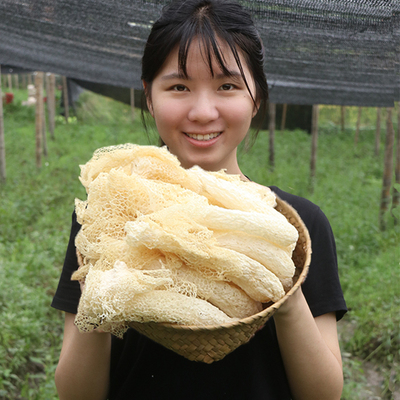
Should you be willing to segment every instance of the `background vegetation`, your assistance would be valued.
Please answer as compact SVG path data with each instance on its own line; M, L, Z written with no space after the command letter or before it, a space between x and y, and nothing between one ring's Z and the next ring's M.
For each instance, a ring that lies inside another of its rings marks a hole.
M86 92L81 97L75 114L67 125L62 117L58 117L55 141L48 140L48 156L39 170L35 165L35 140L34 109L21 106L21 101L26 99L26 92L16 90L14 103L5 107L5 121L7 164L7 181L0 188L0 399L57 399L53 379L62 339L63 315L49 306L56 289L67 244L74 198L85 198L85 193L78 180L79 164L84 164L98 147L125 142L144 144L156 143L155 135L149 139L142 127L138 113L132 124L129 106ZM387 229L380 232L378 218L382 185L384 126L382 122L382 143L380 155L374 157L375 109L363 109L361 131L358 146L353 146L357 109L347 107L346 130L340 132L340 107L323 106L320 113L320 131L316 179L311 192L309 178L310 136L302 131L276 131L276 165L272 172L268 165L268 133L261 132L256 144L249 153L240 152L242 171L258 183L275 185L286 191L306 197L320 205L330 220L336 237L342 285L350 311L339 324L339 328L346 383L342 400L373 399L391 399L395 384L399 379L400 320L399 279L399 228L388 211L386 217ZM374 370L378 389L367 386L368 370Z

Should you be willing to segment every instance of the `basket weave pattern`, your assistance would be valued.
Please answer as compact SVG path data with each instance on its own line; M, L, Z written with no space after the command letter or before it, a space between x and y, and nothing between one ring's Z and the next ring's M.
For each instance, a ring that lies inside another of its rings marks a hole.
M284 297L277 302L267 306L264 310L252 316L231 323L215 326L186 326L171 324L130 322L129 326L158 343L192 361L211 363L222 359L228 354L243 344L247 343L275 312L300 286L306 278L311 258L311 241L306 227L297 212L287 203L277 197L277 210L282 213L299 232L299 238L292 256L296 269L293 286Z

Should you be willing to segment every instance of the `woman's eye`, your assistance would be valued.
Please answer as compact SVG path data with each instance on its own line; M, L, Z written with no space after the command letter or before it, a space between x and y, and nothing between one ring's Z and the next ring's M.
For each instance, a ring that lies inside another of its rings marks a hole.
M228 91L234 89L234 85L232 84L225 84L221 86L220 89L224 91Z
M187 88L183 85L182 85L178 84L180 85L175 85L171 88L175 91L177 91L182 92L187 90Z

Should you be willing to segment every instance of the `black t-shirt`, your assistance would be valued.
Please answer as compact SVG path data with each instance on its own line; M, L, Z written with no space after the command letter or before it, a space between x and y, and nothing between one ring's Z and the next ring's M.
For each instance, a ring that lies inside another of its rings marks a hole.
M218 362L207 364L187 360L131 329L126 332L123 339L112 338L110 387L109 400L137 399L142 400L186 399L235 400L291 400L291 395L279 349L273 317L247 344L243 345ZM275 187L270 187L276 194L295 208L309 230L312 243L312 258L308 276L302 287L306 299L314 317L335 311L338 320L347 311L338 276L335 242L329 222L318 206L303 198L286 193ZM76 314L80 296L79 283L70 280L71 275L78 267L76 258L74 240L80 227L74 213L71 234L60 282L52 303L53 308Z

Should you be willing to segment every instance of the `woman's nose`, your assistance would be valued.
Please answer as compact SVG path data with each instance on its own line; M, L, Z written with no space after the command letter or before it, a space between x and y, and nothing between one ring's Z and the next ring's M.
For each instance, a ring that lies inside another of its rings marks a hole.
M215 100L211 94L204 93L200 93L192 98L192 102L188 114L188 119L193 122L206 123L218 119L219 113Z

